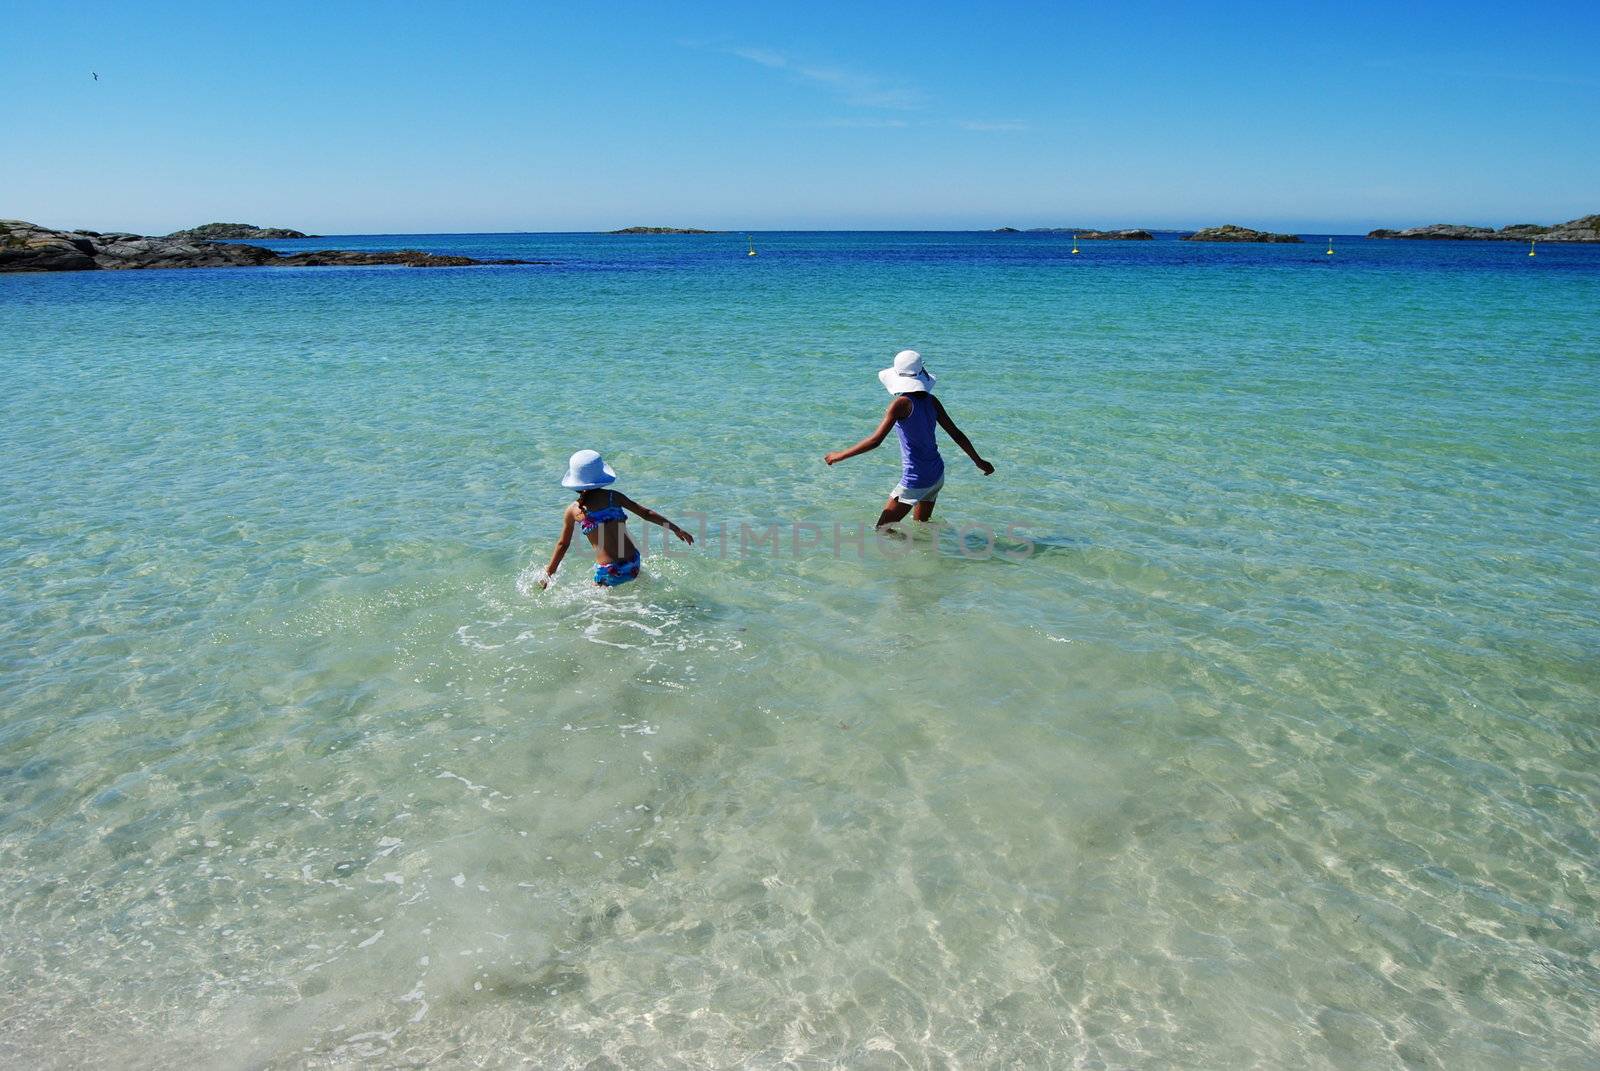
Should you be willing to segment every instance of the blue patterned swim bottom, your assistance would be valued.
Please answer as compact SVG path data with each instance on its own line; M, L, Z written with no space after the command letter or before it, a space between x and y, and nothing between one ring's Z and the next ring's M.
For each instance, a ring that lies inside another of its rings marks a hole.
M641 562L640 556L637 552L629 558L606 564L596 564L594 572L594 581L597 585L609 587L622 585L639 577Z

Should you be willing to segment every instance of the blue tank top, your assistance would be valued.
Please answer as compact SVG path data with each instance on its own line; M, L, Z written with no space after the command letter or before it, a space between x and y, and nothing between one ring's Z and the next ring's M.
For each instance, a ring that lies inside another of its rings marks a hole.
M903 466L902 485L913 488L925 488L937 483L944 475L944 464L938 450L936 441L937 413L931 395L925 392L914 392L902 395L911 401L911 412L896 423L895 427L900 441Z

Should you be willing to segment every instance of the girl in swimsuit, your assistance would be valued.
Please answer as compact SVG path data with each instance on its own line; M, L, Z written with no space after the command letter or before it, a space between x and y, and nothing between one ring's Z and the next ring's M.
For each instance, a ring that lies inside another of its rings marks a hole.
M944 481L944 463L937 446L936 428L942 428L986 476L994 473L994 466L979 455L966 435L958 428L931 390L936 378L924 368L920 354L910 349L896 354L892 367L879 372L879 380L894 397L877 429L870 436L846 450L828 453L824 459L828 465L876 449L892 429L898 433L902 456L902 475L875 524L879 529L898 521L912 511L916 521L929 521Z
M616 474L594 450L582 450L571 456L568 472L561 482L566 487L578 491L578 497L563 513L562 531L540 583L541 588L548 587L569 548L576 526L586 535L595 551L596 564L593 579L596 586L611 587L622 585L639 577L641 555L625 530L626 510L649 522L661 525L685 543L693 544L692 535L664 517L617 492L602 489L616 480Z

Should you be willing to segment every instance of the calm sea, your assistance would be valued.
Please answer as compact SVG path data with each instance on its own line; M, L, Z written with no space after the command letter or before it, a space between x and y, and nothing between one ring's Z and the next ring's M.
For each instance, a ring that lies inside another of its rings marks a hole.
M769 233L691 237L556 235L353 236L276 247L396 248L550 260L533 267L163 271L0 277L0 1062L16 1067L537 1066L547 1068L1600 1068L1600 247L1375 242L1313 234L1299 247L1092 242L1043 235ZM940 530L888 545L851 537L875 516L899 471L894 445L828 469L820 457L869 433L889 400L874 374L906 345L922 350L948 409L999 471L986 480L950 446ZM646 559L644 581L607 594L589 588L579 547L549 593L532 586L569 497L557 484L569 452L601 449L633 497L706 534L693 553Z

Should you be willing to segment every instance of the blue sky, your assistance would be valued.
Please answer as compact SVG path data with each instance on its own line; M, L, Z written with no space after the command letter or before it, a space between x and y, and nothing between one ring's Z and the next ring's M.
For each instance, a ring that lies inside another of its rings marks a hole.
M171 3L0 2L0 142L11 148L0 177L0 214L52 225L161 232L220 218L332 233L605 229L638 223L723 228L979 228L1051 225L1186 227L1223 223L1336 232L1433 222L1553 222L1600 210L1600 61L1600 3L1304 4L1267 3L809 4Z

